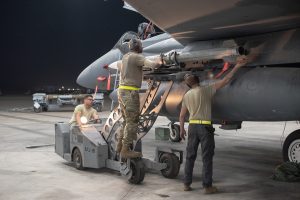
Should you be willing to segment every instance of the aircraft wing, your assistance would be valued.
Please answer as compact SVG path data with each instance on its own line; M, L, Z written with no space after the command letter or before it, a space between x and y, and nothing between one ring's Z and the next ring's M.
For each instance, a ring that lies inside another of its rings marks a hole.
M195 41L229 38L233 38L241 36L252 35L277 31L300 27L300 1L296 0L228 0L224 1L216 0L145 0L126 0L124 1L163 30L170 34L183 45Z

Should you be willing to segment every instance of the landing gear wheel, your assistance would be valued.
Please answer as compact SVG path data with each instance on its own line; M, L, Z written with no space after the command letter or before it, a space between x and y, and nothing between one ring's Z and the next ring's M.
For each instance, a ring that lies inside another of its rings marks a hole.
M180 163L179 159L175 154L171 153L163 153L160 158L159 161L161 163L166 163L168 168L161 170L162 175L167 178L176 178L179 172L180 168Z
M177 124L172 124L170 129L170 133L169 137L172 142L179 142L181 141L180 132L180 126Z
M298 163L300 163L300 130L297 130L293 132L285 139L282 152L283 154L283 159L285 162L288 161Z
M129 183L134 184L139 184L144 180L145 172L145 167L143 162L142 159L131 159L130 163L131 171L128 179Z
M83 170L84 169L82 160L82 156L79 149L77 148L76 148L73 153L72 159L75 165L75 168L79 170Z

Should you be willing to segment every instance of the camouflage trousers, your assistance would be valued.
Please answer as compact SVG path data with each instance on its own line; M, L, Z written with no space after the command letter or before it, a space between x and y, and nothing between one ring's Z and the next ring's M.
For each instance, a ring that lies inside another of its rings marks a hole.
M128 146L132 144L134 139L135 141L137 138L138 124L139 120L140 108L139 91L119 89L118 92L118 98L119 104L121 108L122 114L124 120L120 131L118 136L118 140L123 140L123 144Z

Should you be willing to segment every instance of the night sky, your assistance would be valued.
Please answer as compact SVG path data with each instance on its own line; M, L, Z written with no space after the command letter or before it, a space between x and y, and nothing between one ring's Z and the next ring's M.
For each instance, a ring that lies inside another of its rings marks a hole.
M124 32L129 30L136 31L138 24L146 20L139 14L122 8L124 2L120 0L11 0L1 1L0 23L1 21L0 54L1 61L0 84L0 89L3 92L20 92L41 85L57 85L76 86L76 78L83 69L106 52L110 50Z

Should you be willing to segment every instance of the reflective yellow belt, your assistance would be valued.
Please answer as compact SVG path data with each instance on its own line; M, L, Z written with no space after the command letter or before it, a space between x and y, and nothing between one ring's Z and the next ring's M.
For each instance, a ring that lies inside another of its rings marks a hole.
M201 120L189 120L189 123L192 124L198 124L211 125L212 124L211 121Z
M132 90L139 90L141 89L133 86L127 86L119 85L119 89Z

